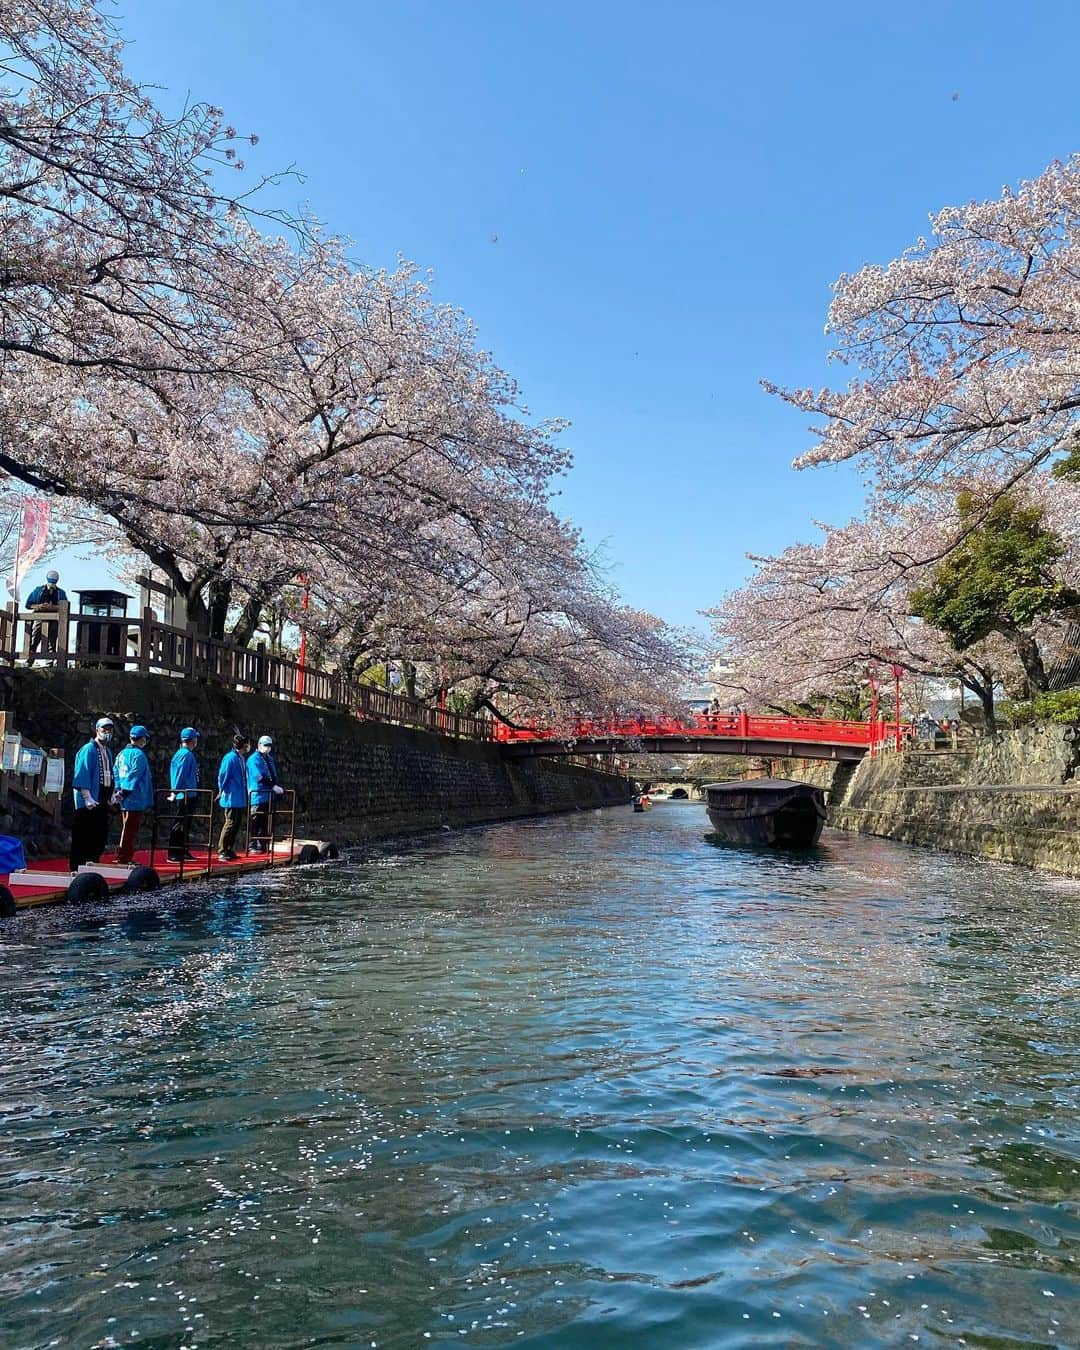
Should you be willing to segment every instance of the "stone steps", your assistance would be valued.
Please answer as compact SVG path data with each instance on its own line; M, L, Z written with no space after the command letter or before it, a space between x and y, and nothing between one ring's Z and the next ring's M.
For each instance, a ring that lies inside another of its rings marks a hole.
M964 782L965 773L971 761L971 752L964 750L934 750L930 751L908 751L904 753L899 771L893 780L897 786L937 786Z

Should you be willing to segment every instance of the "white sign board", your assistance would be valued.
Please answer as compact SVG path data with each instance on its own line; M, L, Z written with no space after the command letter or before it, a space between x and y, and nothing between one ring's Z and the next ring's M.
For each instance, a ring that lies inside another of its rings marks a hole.
M57 756L47 759L44 786L45 793L55 792L59 793L63 790L65 778L65 762L63 757Z
M22 774L35 774L39 772L45 759L44 753L40 750L23 747L20 752L18 772Z
M5 733L3 738L2 759L0 759L0 766L5 771L11 772L17 770L21 751L21 735L17 733Z

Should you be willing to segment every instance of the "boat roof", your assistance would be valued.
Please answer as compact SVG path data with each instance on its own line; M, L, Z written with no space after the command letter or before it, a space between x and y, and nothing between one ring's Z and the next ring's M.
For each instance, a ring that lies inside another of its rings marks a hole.
M804 788L814 791L823 791L818 786L799 781L769 778L736 780L705 785L705 792L720 791L789 791L795 788Z

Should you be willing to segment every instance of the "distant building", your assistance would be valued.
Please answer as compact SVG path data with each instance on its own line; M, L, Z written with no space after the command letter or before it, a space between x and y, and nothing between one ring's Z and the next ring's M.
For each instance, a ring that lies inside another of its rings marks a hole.
M684 693L684 701L694 713L707 711L712 697L712 686L705 684L689 686Z

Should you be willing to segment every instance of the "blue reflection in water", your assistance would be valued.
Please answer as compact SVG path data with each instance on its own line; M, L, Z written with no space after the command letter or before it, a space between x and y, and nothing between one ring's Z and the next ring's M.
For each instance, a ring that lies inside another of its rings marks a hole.
M438 837L347 864L231 887L146 897L92 912L26 914L0 929L0 989L7 1033L0 1071L0 1342L6 1347L126 1345L395 1346L470 1344L568 1347L937 1344L1070 1344L1079 1233L1077 887L1016 870L830 834L811 856L710 848L701 807L663 802L651 813L599 812Z

